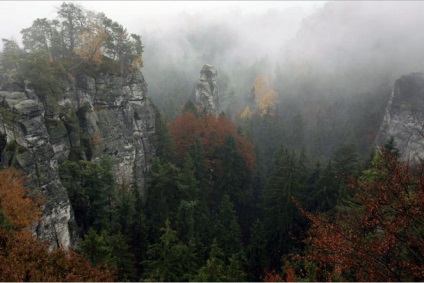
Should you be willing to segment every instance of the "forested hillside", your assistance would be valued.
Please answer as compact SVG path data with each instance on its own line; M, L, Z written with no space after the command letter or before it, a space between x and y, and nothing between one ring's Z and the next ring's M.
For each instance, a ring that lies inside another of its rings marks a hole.
M424 277L424 163L418 153L413 161L402 155L397 142L415 152L424 152L421 120L424 80L423 71L424 38L421 31L423 3L413 3L329 2L301 22L302 12L294 8L283 13L271 12L254 20L264 23L262 31L241 15L230 25L224 21L186 17L176 33L138 35L129 33L125 27L105 15L70 2L61 4L53 18L35 19L31 26L21 30L22 41L4 39L0 62L0 278L4 281L210 281L421 281ZM408 131L401 131L402 125L408 125Z

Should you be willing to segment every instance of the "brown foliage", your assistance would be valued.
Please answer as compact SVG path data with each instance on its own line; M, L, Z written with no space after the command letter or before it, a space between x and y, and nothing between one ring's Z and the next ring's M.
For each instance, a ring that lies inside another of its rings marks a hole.
M116 279L116 271L103 267L92 267L87 259L82 255L72 250L66 252L61 249L56 249L49 252L46 244L38 242L30 233L28 230L29 225L39 220L41 213L39 206L41 202L33 199L29 198L23 184L25 180L24 176L18 170L11 168L0 170L0 206L4 214L7 221L11 224L13 229L0 228L0 281L112 281Z
M0 206L4 213L7 220L13 225L15 229L20 229L27 228L31 224L38 221L42 211L39 208L40 200L33 200L27 196L27 192L23 185L25 178L18 170L12 168L8 168L0 171Z
M42 244L32 237L28 231L22 231L14 232L4 229L0 229L0 281L40 281L44 282L57 281L112 281L116 280L116 271L103 267L92 267L87 259L82 255L72 250L67 252L57 249L49 252L46 245Z
M312 224L307 241L308 247L306 255L299 257L310 269L312 265L315 272L310 272L314 277L310 280L339 281L420 281L424 276L424 173L424 166L421 166L421 173L417 175L412 174L408 164L401 163L388 154L383 154L382 159L377 163L374 169L369 170L359 182L350 184L356 193L355 198L357 204L346 209L338 211L334 218L322 215L313 215L303 210L304 214L308 217Z
M217 117L212 115L208 115L199 118L189 111L175 120L170 126L170 131L173 137L175 146L177 150L177 156L182 160L186 155L192 144L195 142L196 138L200 138L205 154L205 162L211 169L217 166L216 162L218 155L218 151L224 144L227 139L231 136L235 139L240 153L243 158L245 163L250 170L253 171L255 166L253 146L247 138L237 133L237 129L228 118L221 116Z

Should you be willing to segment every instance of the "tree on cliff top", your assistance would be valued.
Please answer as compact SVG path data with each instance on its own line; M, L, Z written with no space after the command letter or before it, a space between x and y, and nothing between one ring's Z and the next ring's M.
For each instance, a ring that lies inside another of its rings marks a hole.
M84 62L91 64L101 64L104 56L116 61L119 63L121 73L134 71L136 69L142 67L142 58L143 48L141 37L135 34L129 34L124 27L108 18L102 13L97 13L87 10L76 4L64 2L58 9L56 19L50 20L44 18L35 20L31 27L21 30L25 52L33 52L39 50L43 50L49 54L50 61L57 61L61 59L79 59L80 63L72 66L70 69L76 68Z

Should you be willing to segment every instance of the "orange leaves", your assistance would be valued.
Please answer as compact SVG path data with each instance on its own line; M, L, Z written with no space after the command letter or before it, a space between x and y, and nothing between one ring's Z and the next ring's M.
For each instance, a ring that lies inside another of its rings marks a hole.
M108 37L108 33L101 27L101 19L93 12L89 11L86 16L86 20L88 24L86 28L81 31L80 36L80 40L81 42L79 48L75 48L75 53L80 56L82 60L87 62L91 62L95 64L100 64L102 61L102 54L101 49L105 43Z
M296 282L297 280L296 273L294 268L290 266L289 262L285 261L284 268L285 272L285 279L279 274L274 270L270 271L266 271L263 277L264 277L264 281L262 282Z
M87 259L82 255L72 250L68 252L58 249L49 252L46 246L40 243L26 231L14 232L8 231L4 229L0 229L0 281L38 281L42 282L51 281L112 281L116 279L115 272L116 271L101 267L92 267Z
M265 280L262 282L287 282L274 270L273 270L269 272L265 272Z
M25 188L23 187L24 177L18 170L12 168L8 168L0 171L0 205L8 221L17 229L22 229L39 220L41 213L37 203L28 197Z
M254 158L253 147L247 138L237 133L237 129L228 118L220 116L216 117L212 115L208 115L198 118L192 112L188 112L176 119L170 126L170 131L174 139L175 147L177 152L177 156L181 159L185 157L192 144L195 142L196 138L199 138L205 153L206 162L211 168L218 156L218 151L224 144L227 139L231 136L235 138L238 148L238 149L243 158L245 163L250 170L254 170L255 163Z
M114 271L104 268L96 267L92 267L89 262L84 256L73 251L66 252L60 249L49 252L47 246L37 241L26 228L39 219L41 213L37 202L27 197L27 192L23 186L25 178L18 170L11 168L0 170L0 206L8 222L13 225L14 230L9 230L5 228L0 228L0 281L111 281L115 279Z

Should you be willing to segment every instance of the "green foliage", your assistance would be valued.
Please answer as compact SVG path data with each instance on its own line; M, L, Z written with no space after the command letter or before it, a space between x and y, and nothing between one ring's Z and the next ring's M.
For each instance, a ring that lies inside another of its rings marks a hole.
M252 224L251 231L251 235L250 242L246 250L247 257L247 261L249 273L249 281L259 281L262 275L265 268L267 254L266 253L266 234L264 226L262 222L258 219Z
M155 114L155 138L151 137L151 141L155 148L156 156L162 160L173 161L175 157L175 154L171 140L171 138L166 122L162 117L157 107L152 103L152 107Z
M222 174L216 182L216 192L219 197L227 193L233 201L238 204L242 203L245 198L246 191L248 190L249 172L244 163L243 159L238 150L235 139L231 136L229 136L222 148L219 154L220 154L222 162L221 165Z
M222 282L227 281L225 264L222 259L224 255L218 244L217 240L215 238L211 245L210 251L210 255L206 263L206 265L199 269L197 274L192 281L197 282Z
M110 235L108 230L103 230L99 233L97 233L92 229L90 229L79 246L81 250L94 266L100 266L105 264L118 270L118 276L121 281L131 281L135 280L135 256L130 252L126 238L120 233Z
M178 168L167 162L163 162L156 158L153 163L148 179L148 189L149 187L146 203L146 211L150 224L150 233L151 237L155 238L159 237L159 233L158 228L168 219L174 220L176 209L178 207L180 196L177 183L178 173Z
M23 56L23 52L20 48L18 44L18 43L13 40L10 40L2 38L3 48L3 50L1 60L1 64L4 69L8 72L10 77L13 79L21 79L19 76L20 64Z
M292 201L294 199L303 199L303 190L305 178L305 173L297 160L294 152L291 152L281 147L276 156L272 173L264 190L264 223L267 233L268 247L268 251L271 255L270 258L272 266L280 266L281 256L297 246L292 237L297 234L302 221L302 217Z
M6 216L0 206L0 229L2 229L4 228L8 230L13 228L13 225L8 220Z
M396 158L396 159L400 157L400 153L398 148L396 147L397 145L395 141L393 136L390 136L390 137L386 142L384 145L384 150L392 156Z
M91 263L95 265L108 264L112 264L112 248L108 242L110 240L108 235L106 231L101 232L103 233L98 234L94 229L90 229L86 235L85 235L83 240L80 245L80 250L84 253Z
M199 117L199 114L197 109L194 103L190 100L188 100L184 105L182 112L182 115L188 112L194 113L193 114L197 117Z
M160 229L163 232L159 242L149 246L147 253L147 259L143 263L144 267L143 281L187 281L196 268L195 263L196 265L195 255L193 249L190 245L186 245L179 241L176 235L176 231L171 229L169 220L165 220L165 227Z
M73 161L66 161L59 167L60 176L63 184L68 192L70 200L74 210L76 220L82 231L86 231L90 226L99 230L102 228L110 228L112 224L112 220L114 211L114 207L112 202L115 192L114 181L114 177L112 173L111 163L110 159L103 157L97 162L86 161L82 160L77 162Z
M191 281L198 282L234 282L245 281L245 275L242 270L241 263L239 256L235 254L231 256L228 260L228 264L223 260L225 257L224 253L219 246L218 242L215 238L211 244L209 257L206 262L205 266L201 267L196 275Z
M236 254L242 251L241 238L241 231L237 219L233 204L227 194L224 195L220 204L216 219L215 233L215 237L218 243L222 249L226 258L230 257L234 254Z

